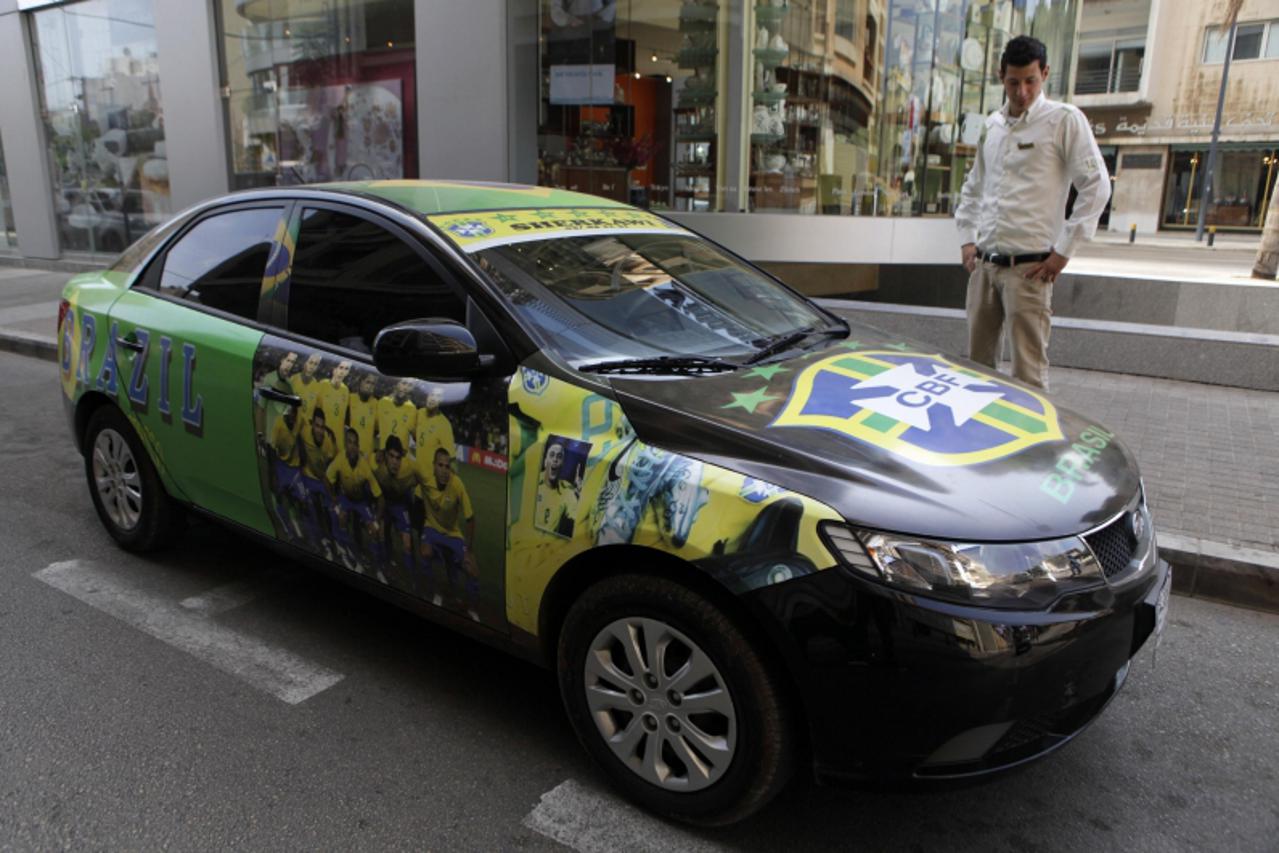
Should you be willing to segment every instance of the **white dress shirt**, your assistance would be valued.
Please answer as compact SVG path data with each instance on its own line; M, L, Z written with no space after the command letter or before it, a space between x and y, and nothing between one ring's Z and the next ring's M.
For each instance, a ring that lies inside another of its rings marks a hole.
M976 159L964 182L955 217L961 244L973 243L983 251L1010 254L1038 253L1052 250L1069 259L1080 244L1092 238L1111 191L1108 173L1086 117L1073 105L1048 100L1042 94L1016 119L1008 114L1008 105L987 117ZM1065 219L1065 203L1072 183L1078 191L1070 219Z

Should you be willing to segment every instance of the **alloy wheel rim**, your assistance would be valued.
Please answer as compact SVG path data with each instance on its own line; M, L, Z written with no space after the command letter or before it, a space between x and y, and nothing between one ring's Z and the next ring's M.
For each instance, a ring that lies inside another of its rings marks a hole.
M94 484L102 506L110 519L117 527L125 531L133 530L140 520L143 496L140 471L133 455L123 436L112 428L106 428L99 432L92 449L92 467Z
M708 655L685 635L658 619L630 617L615 621L601 630L590 644L585 664L585 697L596 727L613 754L636 775L663 789L684 792L701 790L719 781L732 763L737 745L737 716L725 679Z

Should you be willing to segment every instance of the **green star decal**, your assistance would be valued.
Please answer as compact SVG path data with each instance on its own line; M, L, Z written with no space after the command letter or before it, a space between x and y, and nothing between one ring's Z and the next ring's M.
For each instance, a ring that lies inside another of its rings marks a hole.
M552 210L538 209L533 214L539 218L546 219L555 217L558 213Z
M861 343L856 340L849 340L841 343L840 346L844 348L852 350L857 349L861 347Z
M493 216L493 220L500 222L507 222L515 220L519 217L511 214L502 214L500 213Z
M892 349L900 351L905 351L910 349L909 345L902 343L897 343L895 344L885 344L886 348Z
M731 392L735 402L722 406L722 408L742 408L750 413L754 414L757 407L765 402L781 399L781 397L767 395L767 385L749 393L743 393Z
M579 209L574 209L571 213L572 218L577 219L583 219L589 217L590 215L587 211Z
M785 372L788 370L778 365L769 365L756 367L743 376L750 377L754 376L767 380L771 380L778 372Z

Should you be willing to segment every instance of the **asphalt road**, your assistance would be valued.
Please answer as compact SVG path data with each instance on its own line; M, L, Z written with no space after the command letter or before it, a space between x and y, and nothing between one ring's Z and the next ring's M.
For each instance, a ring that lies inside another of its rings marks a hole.
M0 353L0 526L0 849L312 849L555 850L622 850L815 849L1020 851L1093 849L1274 851L1279 827L1279 617L1175 597L1156 668L1143 652L1124 689L1095 725L1048 759L988 782L938 790L824 789L800 781L759 817L725 833L691 833L643 816L611 797L571 736L551 676L300 568L210 524L194 523L181 547L149 560L119 552L96 521L64 420L53 364ZM298 679L315 691L281 695L267 688L282 676Z

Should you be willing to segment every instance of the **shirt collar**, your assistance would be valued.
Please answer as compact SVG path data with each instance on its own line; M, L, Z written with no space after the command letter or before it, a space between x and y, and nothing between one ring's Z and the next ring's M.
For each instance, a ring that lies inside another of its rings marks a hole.
M1009 111L1009 104L1006 100L1000 109L1006 125L1011 126L1024 121L1028 123L1033 119L1035 115L1040 109L1045 101L1045 97L1042 91L1037 96L1021 115L1015 118L1011 117Z

